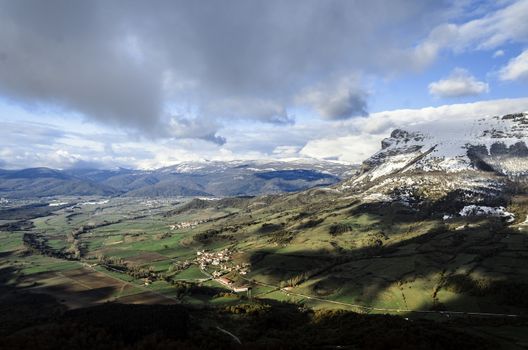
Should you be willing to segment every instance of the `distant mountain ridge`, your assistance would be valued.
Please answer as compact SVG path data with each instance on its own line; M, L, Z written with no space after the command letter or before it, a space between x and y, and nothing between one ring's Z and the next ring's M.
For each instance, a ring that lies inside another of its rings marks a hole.
M118 169L114 170L84 169L59 170L47 168L31 168L19 170L0 170L0 197L15 198L42 197L64 195L119 195L153 197L162 196L228 196L255 195L298 191L317 186L329 186L356 173L357 167L331 162L310 160L306 161L296 160L294 161L238 161L222 162L218 161L204 162L188 162L153 170Z
M0 197L13 198L47 197L61 194L66 195L99 195L104 196L118 194L116 190L103 184L73 176L63 171L46 168L29 168L20 170L0 170Z

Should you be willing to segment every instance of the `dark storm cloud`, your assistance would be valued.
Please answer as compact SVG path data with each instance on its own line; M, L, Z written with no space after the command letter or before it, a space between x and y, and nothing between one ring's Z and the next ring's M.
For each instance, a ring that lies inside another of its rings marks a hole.
M306 89L299 94L296 98L297 103L312 106L322 118L330 120L341 120L348 119L355 116L364 116L368 115L367 106L367 94L358 88L359 84L357 79L346 77L342 78L327 84L322 84Z
M31 104L51 104L65 109L79 112L105 123L143 129L146 133L158 133L157 119L161 112L160 79L160 70L147 64L141 65L126 57L120 48L123 35L120 31L118 23L110 23L110 18L105 17L103 9L97 7L94 3L78 1L7 1L1 3L0 38L0 49L3 58L0 64L0 93L20 102Z
M226 140L224 137L215 135L216 131L219 127L214 121L204 119L194 118L192 119L181 116L173 116L169 123L169 128L171 132L170 136L178 138L192 138L205 140L220 145L225 144Z
M319 109L322 116L332 120L338 120L347 119L354 116L364 116L368 115L367 106L367 102L363 93L355 93L350 91L344 96L340 96L326 105Z
M359 81L352 86L346 86L346 95L332 96L332 91L343 91L341 86L331 86L334 77L373 72L392 72L392 67L402 67L402 50L409 48L431 27L438 22L443 2L401 0L393 1L316 1L263 1L241 0L217 1L129 1L34 0L13 1L0 1L0 95L22 104L52 106L79 113L98 122L141 132L148 136L201 138L221 145L225 140L216 134L219 127L234 120L245 119L278 124L291 124L293 119L287 110L297 101L303 101L326 119L342 119L366 113L365 94ZM322 83L329 88L320 95L329 97L330 102L296 98L302 91ZM167 105L190 106L194 114L181 119L168 116Z

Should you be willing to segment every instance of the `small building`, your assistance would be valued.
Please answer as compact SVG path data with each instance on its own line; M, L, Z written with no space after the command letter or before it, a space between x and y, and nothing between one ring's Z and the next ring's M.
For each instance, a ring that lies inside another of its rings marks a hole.
M233 281L225 277L221 277L217 279L217 281L225 285L230 286L233 284Z

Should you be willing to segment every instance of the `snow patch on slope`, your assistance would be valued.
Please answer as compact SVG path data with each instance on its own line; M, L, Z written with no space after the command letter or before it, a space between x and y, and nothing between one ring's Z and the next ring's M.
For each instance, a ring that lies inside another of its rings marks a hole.
M515 219L515 215L509 212L502 206L498 207L494 207L473 205L468 205L463 208L459 213L460 216L492 216L504 218L508 222L513 222Z

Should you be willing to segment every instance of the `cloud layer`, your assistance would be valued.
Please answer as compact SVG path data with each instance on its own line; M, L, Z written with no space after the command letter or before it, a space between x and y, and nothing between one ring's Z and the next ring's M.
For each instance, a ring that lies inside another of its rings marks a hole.
M350 120L345 124L334 125L337 137L325 137L309 141L300 151L301 155L317 158L333 159L353 163L359 163L380 149L380 143L383 138L388 137L391 131L396 128L404 128L408 125L413 125L414 129L419 129L420 125L439 126L443 123L455 125L458 119L474 119L516 112L528 111L528 98L509 99L485 101L473 103L447 105L417 109L405 109L374 113L367 117ZM340 136L336 131L346 129L348 134Z
M39 0L17 1L1 0L0 8L0 95L21 104L76 113L105 125L120 127L152 137L196 137L222 144L216 130L197 134L195 126L211 122L217 126L237 119L288 125L294 120L289 110L296 107L295 101L301 92L310 91L304 100L314 112L327 119L343 119L366 114L366 95L360 83L346 84L334 77L355 75L367 72L390 73L410 58L400 55L425 31L439 21L446 6L438 1L376 0L360 3L349 1L256 1L236 0L203 2L183 1L102 1ZM180 123L172 123L175 114Z
M52 166L61 167L104 166L157 167L187 160L310 157L359 162L375 150L391 129L427 120L465 113L517 112L525 100L507 100L419 109L444 102L443 98L462 98L472 103L482 98L522 97L522 89L528 78L528 0L480 1L423 0L319 1L246 0L204 1L155 0L150 2L135 0L26 0L22 1L0 0L0 167Z
M218 145L204 140L186 139L169 139L148 141L134 140L122 133L104 133L85 131L75 125L66 131L52 125L26 122L20 123L0 121L0 129L5 131L6 136L0 139L0 153L1 167L20 168L31 166L45 166L58 168L85 167L101 167L106 168L125 167L151 169L170 165L183 161L212 160L259 159L277 159L307 157L353 163L360 163L378 150L382 139L386 137L396 128L404 128L409 125L418 128L423 124L440 123L454 124L461 118L478 118L528 110L528 98L497 100L414 109L404 109L373 113L368 116L355 118L344 121L323 121L307 124L299 123L286 128L271 124L266 124L259 128L238 126L223 130L227 136L227 141Z
M434 96L445 98L461 97L478 95L489 92L489 86L487 83L479 81L465 69L459 68L455 68L448 77L429 84L429 93Z

